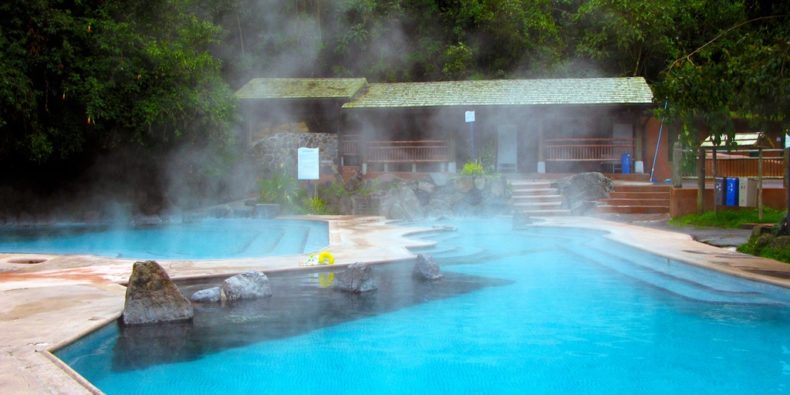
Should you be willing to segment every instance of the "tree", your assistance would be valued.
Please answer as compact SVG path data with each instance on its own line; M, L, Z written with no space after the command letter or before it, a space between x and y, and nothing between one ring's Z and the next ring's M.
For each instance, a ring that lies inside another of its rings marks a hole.
M63 2L54 0L10 1L0 4L1 21L0 52L0 160L16 163L46 165L133 145L153 149L171 146L179 141L210 139L223 142L235 110L231 92L220 77L220 63L208 51L220 28L197 17L188 10L188 1L162 0L144 2L126 1L99 1Z

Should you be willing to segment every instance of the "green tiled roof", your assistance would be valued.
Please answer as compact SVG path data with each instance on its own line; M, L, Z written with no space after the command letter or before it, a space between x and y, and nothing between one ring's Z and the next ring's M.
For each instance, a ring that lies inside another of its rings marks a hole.
M366 78L257 78L251 80L234 93L240 99L352 99L367 83Z
M653 94L643 77L633 77L629 78L588 78L462 81L410 83L369 83L367 92L342 106L346 109L369 108L423 107L460 106L503 106L577 104L653 104Z

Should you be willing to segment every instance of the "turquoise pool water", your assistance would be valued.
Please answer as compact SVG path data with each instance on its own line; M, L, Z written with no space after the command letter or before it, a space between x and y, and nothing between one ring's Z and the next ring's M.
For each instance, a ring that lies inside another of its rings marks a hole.
M57 254L86 254L137 259L207 259L240 258L296 254L315 251L328 245L328 231L326 222L314 221L250 219L204 219L191 222L141 227L120 227L73 225L61 225L42 227L0 227L0 252L52 253Z
M540 228L513 231L508 221L464 221L447 222L458 230L423 235L440 242L424 252L435 255L446 276L442 282L424 284L411 280L411 265L389 265L375 268L380 290L369 295L353 296L320 288L312 275L273 276L274 298L228 307L199 307L192 325L124 329L111 325L59 351L57 355L108 394L165 393L306 393L381 394L446 393L565 394L778 394L790 393L790 292L785 289L716 274L627 248L589 231Z

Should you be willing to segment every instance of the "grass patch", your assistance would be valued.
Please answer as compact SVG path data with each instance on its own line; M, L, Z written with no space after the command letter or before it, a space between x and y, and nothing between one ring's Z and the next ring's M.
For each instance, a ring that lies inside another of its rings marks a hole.
M745 224L756 223L777 223L785 216L785 212L765 207L764 210L764 216L762 221L758 221L758 209L724 210L717 213L711 211L700 214L690 214L674 218L669 221L669 224L677 226L685 226L689 225L703 227L730 228L738 228Z

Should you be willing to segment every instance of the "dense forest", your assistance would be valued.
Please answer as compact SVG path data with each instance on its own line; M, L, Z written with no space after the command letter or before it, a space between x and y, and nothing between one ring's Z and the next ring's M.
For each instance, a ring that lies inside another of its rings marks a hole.
M29 200L52 196L49 201L109 190L155 211L173 203L171 195L192 196L231 190L229 175L239 163L239 143L234 139L239 121L232 92L252 77L365 77L372 81L425 81L429 80L595 76L644 76L653 87L657 97L669 100L666 112L658 102L656 113L679 124L688 143L693 144L694 129L702 125L723 134L730 133L732 116L751 120L760 127L785 130L790 104L790 3L777 1L693 0L152 0L4 0L0 8L0 205L13 208Z

